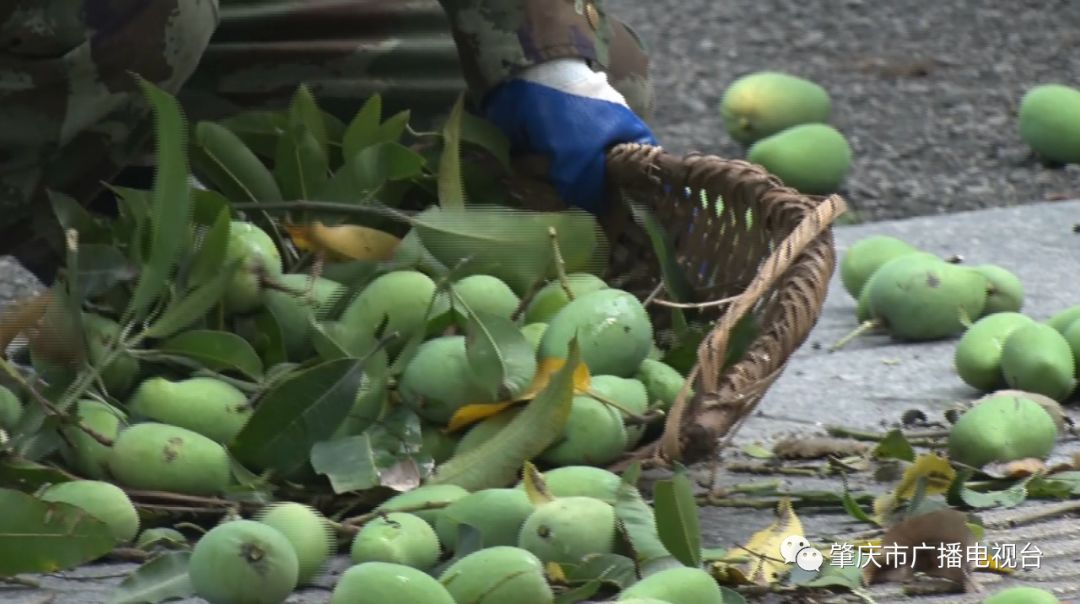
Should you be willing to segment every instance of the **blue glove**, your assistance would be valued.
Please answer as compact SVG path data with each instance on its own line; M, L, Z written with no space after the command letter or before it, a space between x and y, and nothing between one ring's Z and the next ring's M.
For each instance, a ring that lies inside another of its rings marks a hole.
M500 128L509 139L512 154L542 154L551 160L549 176L559 194L569 204L597 214L604 210L606 174L606 153L613 145L630 142L658 145L650 129L628 106L621 94L611 87L605 74L593 71L581 59L558 59L529 68L519 76L498 86L484 99L483 111L486 118Z

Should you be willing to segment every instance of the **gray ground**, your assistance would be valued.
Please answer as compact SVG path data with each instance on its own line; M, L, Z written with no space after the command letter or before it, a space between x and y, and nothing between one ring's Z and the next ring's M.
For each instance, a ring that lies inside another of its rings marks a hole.
M1032 159L1017 133L1014 111L1027 88L1048 82L1075 83L1080 75L1079 31L1080 3L1070 0L881 1L859 0L684 0L679 3L619 0L608 2L614 12L633 27L651 48L658 101L655 129L660 143L677 152L700 151L734 158L743 152L724 132L717 108L723 91L736 77L759 70L781 70L818 82L833 96L833 123L850 138L856 161L844 194L863 219L895 218L1019 204L1080 192L1080 167L1048 170Z

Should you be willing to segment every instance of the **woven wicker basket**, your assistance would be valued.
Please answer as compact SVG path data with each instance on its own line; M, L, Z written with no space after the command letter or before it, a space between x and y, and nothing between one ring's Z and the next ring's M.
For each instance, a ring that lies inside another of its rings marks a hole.
M696 363L679 398L671 408L661 437L628 454L614 469L636 459L648 465L665 465L676 460L685 464L711 459L755 408L818 319L835 265L835 253L830 224L847 209L841 196L820 198L801 195L761 168L747 162L697 154L678 157L651 146L624 143L608 153L609 212L599 217L610 242L612 257L606 277L612 284L646 300L662 283L659 261L645 229L634 222L626 200L647 206L664 227L699 301L698 319L715 323L699 347ZM508 186L529 208L548 210L566 208L543 178L546 162L533 158L519 160ZM723 361L731 329L747 313L755 313L761 330L741 360L723 369ZM671 308L655 304L648 306L655 326L661 331L670 324Z

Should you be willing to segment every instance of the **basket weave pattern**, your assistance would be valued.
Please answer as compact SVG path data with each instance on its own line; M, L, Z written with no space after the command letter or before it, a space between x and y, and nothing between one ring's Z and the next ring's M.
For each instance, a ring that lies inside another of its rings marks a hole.
M634 222L627 204L618 200L632 200L649 208L664 227L699 302L696 319L716 322L698 350L697 361L666 421L662 437L629 454L617 467L635 458L658 465L676 461L689 464L714 457L723 439L730 439L780 375L791 355L801 346L818 319L835 265L835 252L830 225L847 207L841 196L812 198L787 187L759 166L744 161L697 154L676 157L650 145L623 144L609 151L607 165L611 201L608 213L601 218L612 252L607 281L646 300L662 283L659 261L646 231ZM755 313L761 330L742 359L724 369L723 362L731 329L747 313ZM651 303L648 308L658 332L670 326L671 308ZM540 205L536 188L529 186L530 207ZM529 172L542 174L534 163Z

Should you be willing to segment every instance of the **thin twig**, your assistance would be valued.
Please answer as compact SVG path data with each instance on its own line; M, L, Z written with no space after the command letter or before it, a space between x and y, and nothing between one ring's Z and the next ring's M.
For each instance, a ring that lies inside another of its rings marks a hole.
M114 444L112 439L85 425L69 414L59 408L46 398L27 380L13 368L7 368L7 361L0 359L0 363L4 364L8 374L18 382L20 387L29 393L36 403L40 404L47 415L57 417L64 423L74 425L99 443L109 448Z
M1072 501L1053 506L1048 509L1042 509L1008 519L984 524L985 528L1001 529L1015 527L1029 524L1057 516L1061 516L1075 512L1080 512L1080 501Z
M406 506L395 510L377 509L370 512L347 519L341 523L343 527L360 526L391 512L400 513L413 513L418 511L422 511L440 509L450 505L451 501L436 501L412 506Z
M729 297L700 303L680 303L658 298L653 299L652 302L660 306L682 309L705 309L732 303L737 300L740 296Z

